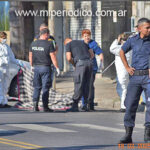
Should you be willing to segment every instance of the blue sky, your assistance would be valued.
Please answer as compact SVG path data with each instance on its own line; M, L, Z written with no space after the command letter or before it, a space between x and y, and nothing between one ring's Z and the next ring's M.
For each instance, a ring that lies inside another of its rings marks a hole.
M9 6L9 2L7 1L0 1L0 14L3 14L4 12L3 13L4 9L5 7L5 12L8 16Z

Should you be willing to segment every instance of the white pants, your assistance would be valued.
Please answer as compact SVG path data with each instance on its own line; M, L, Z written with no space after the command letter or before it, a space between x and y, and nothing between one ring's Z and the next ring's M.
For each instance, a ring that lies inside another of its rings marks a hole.
M9 71L8 67L0 67L0 104L4 105L8 103L8 101L6 97L8 90L8 85L9 75Z
M118 59L116 63L115 61L117 76L117 92L120 97L121 101L121 108L125 109L126 108L124 104L125 98L126 98L127 88L129 80L129 75L124 66L121 60L120 58L120 60Z

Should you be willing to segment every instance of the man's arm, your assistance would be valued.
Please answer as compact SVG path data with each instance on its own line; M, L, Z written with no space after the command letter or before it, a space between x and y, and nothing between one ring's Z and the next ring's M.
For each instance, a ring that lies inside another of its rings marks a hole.
M134 73L134 71L135 69L129 66L124 52L121 48L120 52L120 56L123 63L128 73L132 76Z
M102 52L99 56L101 62L104 62L104 57Z
M59 53L58 52L58 46L56 44L55 48L56 52L55 50L55 54Z
M33 65L32 60L32 52L29 52L29 60L31 67Z
M57 58L55 52L56 51L52 52L51 51L50 55L52 62L56 69L58 68L58 63Z
M71 52L66 52L66 58L68 62L70 62L74 67L75 65L71 55Z

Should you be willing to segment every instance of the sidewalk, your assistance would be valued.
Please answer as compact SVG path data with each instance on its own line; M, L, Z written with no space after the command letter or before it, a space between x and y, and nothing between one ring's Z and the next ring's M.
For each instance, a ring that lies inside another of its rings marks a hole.
M119 110L120 108L120 100L116 92L116 84L115 80L112 80L108 78L104 77L100 77L100 74L97 74L95 82L95 103L97 103L99 108L114 109ZM59 92L66 93L73 92L74 86L73 81L73 77L65 75L64 77L60 77L56 79L56 90L61 91Z

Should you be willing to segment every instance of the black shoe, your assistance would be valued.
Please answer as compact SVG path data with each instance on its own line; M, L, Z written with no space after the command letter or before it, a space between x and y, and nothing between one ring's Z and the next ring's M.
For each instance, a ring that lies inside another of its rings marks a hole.
M46 112L53 112L55 111L49 108L44 108L43 111Z
M38 106L38 102L33 102L33 110L34 112L38 112L39 110Z
M132 143L132 137L133 127L125 127L126 133L124 137L120 139L119 144L123 144Z
M97 111L93 108L90 108L89 112L90 111Z
M4 105L3 104L1 108L9 108L13 107L7 104Z
M93 105L89 105L89 111L95 111L95 110Z
M150 126L146 126L148 127L145 127L144 139L145 143L150 143Z
M4 105L0 104L0 108L3 108L3 106Z
M89 111L89 110L87 106L88 105L85 105L81 107L81 110L84 111Z
M126 109L121 108L120 111L121 112L126 112Z
M78 105L78 103L73 103L71 108L66 110L68 112L79 112Z
M33 111L36 112L40 111L39 110L39 108L37 107L33 107Z

